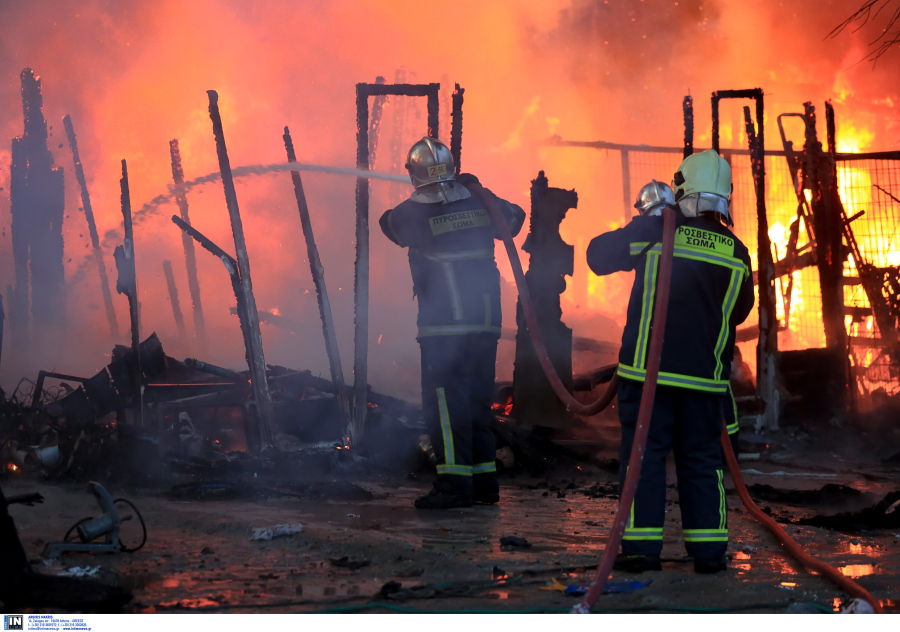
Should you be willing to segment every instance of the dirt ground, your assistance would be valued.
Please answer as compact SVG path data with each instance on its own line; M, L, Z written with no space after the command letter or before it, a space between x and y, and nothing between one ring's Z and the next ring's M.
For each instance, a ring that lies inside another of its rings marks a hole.
M500 505L443 511L420 511L412 507L413 500L431 486L427 476L351 472L324 476L315 481L326 497L274 497L207 501L175 497L160 490L111 487L110 493L134 500L147 523L148 541L139 552L110 555L68 554L52 562L39 560L45 543L60 540L76 520L99 513L96 502L81 483L45 483L14 476L1 482L6 495L37 491L47 498L41 506L10 506L27 553L38 571L53 574L88 565L95 578L131 589L135 595L129 611L146 613L179 611L284 612L347 609L374 602L432 611L488 610L509 611L533 610L566 611L579 599L548 589L554 579L563 584L589 584L615 510L614 474L588 465L555 471L547 477L503 477ZM597 606L621 611L667 611L675 607L730 608L736 611L780 612L795 600L837 607L848 597L824 578L806 572L783 552L778 542L746 513L736 495L729 495L730 569L714 576L695 575L681 543L680 517L672 470L665 528L663 571L636 575L613 572L611 582L653 581L632 593L604 595ZM900 534L888 530L849 535L808 526L786 525L788 532L807 550L854 578L880 600L887 611L900 612ZM789 472L799 476L747 474L747 482L793 489L814 489L826 482L849 485L864 492L845 507L829 507L830 511L868 507L898 486L897 471L810 453L800 458L785 439L781 462L775 455L741 465L764 472ZM268 541L250 541L253 528L302 523L302 532ZM823 508L765 502L772 514L790 520L822 512ZM499 538L512 535L527 539L530 548L502 548ZM124 522L122 537L128 545L140 537L137 521ZM387 582L397 582L393 596L378 596Z

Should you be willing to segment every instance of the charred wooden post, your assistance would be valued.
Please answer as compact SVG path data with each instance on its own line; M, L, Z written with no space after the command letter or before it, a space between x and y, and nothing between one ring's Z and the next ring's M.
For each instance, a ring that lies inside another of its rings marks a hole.
M200 348L205 349L207 345L205 326L196 261L193 240L182 232L182 239L188 282L188 286L192 304L192 314L195 332ZM174 139L170 141L170 152L175 198L182 220L190 225L189 208L185 190L183 169L178 140Z
M31 311L35 326L59 326L65 319L65 281L63 261L64 248L62 230L65 199L63 168L54 168L52 156L47 145L48 131L42 108L41 81L29 67L20 74L24 119L24 133L17 143L14 141L11 185L12 235L16 272L16 312L23 307L27 310L30 277Z
M177 288L171 262L168 260L163 260L163 267L164 275L166 279L168 292L178 333L182 338L186 338L186 332L184 320L180 305Z
M529 233L522 249L530 254L529 268L525 276L537 313L537 320L552 362L563 383L571 393L573 386L572 359L572 330L561 321L562 311L559 297L566 289L565 277L574 274L574 247L564 242L559 233L560 224L569 209L577 208L578 197L576 191L550 187L542 170L531 185L531 208ZM554 394L551 386L543 372L531 341L523 315L521 304L517 303L517 316L516 355L513 379L513 415L518 422L541 427L564 427L572 423L573 417L564 404Z
M117 319L112 300L108 277L95 219L77 144L76 136L70 115L65 115L63 121L68 141L73 157L75 176L80 188L83 209L88 226L93 250L93 256L97 264L104 305L111 335L116 339L119 334Z
M376 159L379 137L384 105L387 99L387 95L378 95L373 99L372 110L369 125L369 134L368 138L369 146L369 154L370 166L374 166ZM385 85L385 78L382 76L377 76L375 82L376 85Z
M131 344L134 366L132 367L134 379L134 389L139 423L143 428L143 385L140 348L139 302L137 287L132 218L126 159L122 159L122 176L120 180L120 195L124 229L124 244L116 247L114 254L118 272L118 278L116 287L117 293L124 294L128 297L131 332Z
M255 402L256 392L252 359L253 345L245 291L241 280L238 262L220 247L194 228L178 217L173 215L171 219L182 231L212 254L221 260L229 275L233 292L236 299L236 313L238 317L245 348L245 356L251 375L252 390ZM257 451L263 448L259 415L260 406L256 405L250 406L249 402L242 410L245 434L248 446L251 451Z
M18 339L23 343L29 339L30 304L29 300L29 245L31 233L31 218L28 212L27 198L27 157L23 138L13 138L11 151L10 204L12 220L11 225L12 249L14 260L14 286L7 288L10 308L10 321L11 329L15 335L14 340Z
M218 158L225 196L233 233L241 284L246 302L246 313L251 355L250 369L255 401L260 423L260 448L264 449L272 444L273 439L272 420L272 404L268 386L262 340L256 304L252 289L249 261L237 199L218 105L218 93L209 89L209 111L216 143Z
M462 109L465 89L457 83L452 96L451 129L450 134L450 146L451 152L456 168L457 174L462 173L461 168L461 141L463 121L463 116Z
M3 335L4 332L5 316L3 305L2 295L0 295L0 362L2 362Z
M356 253L354 290L355 306L354 387L352 422L349 435L345 435L352 444L362 436L366 417L368 397L367 370L368 348L369 264L369 178L359 177L356 184ZM374 84L358 83L356 97L357 123L357 169L365 171L370 170L369 149L369 117L368 96L388 96L427 97L428 125L428 135L433 136L439 132L439 110L438 97L440 84Z
M810 191L813 224L816 237L817 265L819 272L822 297L822 314L827 348L846 350L846 333L843 310L843 269L842 240L843 224L840 211L833 198L833 173L828 156L823 154L821 142L817 139L815 107L808 101L804 104L806 126L804 151L805 155L804 175L806 188Z
M184 361L185 366L219 377L232 380L237 384L246 384L248 380L245 376L237 372L192 358L186 358Z
M777 381L778 350L775 282L775 270L768 230L765 195L766 188L765 181L764 100L762 88L742 90L725 90L712 93L712 144L715 151L720 152L719 123L719 103L721 99L749 98L755 101L756 127L749 118L749 109L745 109L745 122L750 152L756 198L757 221L759 306L759 338L757 348L757 395L764 405L763 422L767 430L777 430L781 404Z
M452 114L450 118L444 116L440 121L440 133L439 137L443 142L448 143L447 139L451 139L451 126ZM452 112L453 108L452 97L450 90L444 90L441 94L441 110L445 112ZM450 86L449 74L442 74L440 78L440 84L443 86Z
M315 288L332 380L346 431L351 429L351 421L348 397L339 351L333 317L324 277L324 268L321 262L315 240L301 176L298 171L291 171L292 180L303 232L307 249L307 255ZM293 163L297 161L292 139L287 125L283 135L288 161ZM342 436L348 436L345 431Z
M684 139L684 151L683 156L686 158L694 153L694 146L693 142L694 136L694 124L693 101L692 96L688 95L683 98Z
M624 218L626 223L630 221L634 212L634 200L632 197L630 182L630 151L623 149L620 149L623 196Z

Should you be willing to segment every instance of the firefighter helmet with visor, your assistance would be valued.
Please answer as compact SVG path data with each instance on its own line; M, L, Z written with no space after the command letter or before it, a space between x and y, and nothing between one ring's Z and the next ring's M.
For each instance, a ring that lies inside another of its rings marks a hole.
M661 215L663 205L674 205L674 195L672 189L667 184L654 180L643 186L639 192L634 206L643 216L656 216Z
M685 217L696 217L702 213L713 212L722 215L727 225L733 225L729 199L733 190L731 168L727 161L713 150L709 150L686 157L681 164L673 179L674 198Z
M413 145L409 151L406 165L412 184L416 189L440 182L446 182L455 180L456 176L455 168L451 152L447 145L436 139L424 137Z

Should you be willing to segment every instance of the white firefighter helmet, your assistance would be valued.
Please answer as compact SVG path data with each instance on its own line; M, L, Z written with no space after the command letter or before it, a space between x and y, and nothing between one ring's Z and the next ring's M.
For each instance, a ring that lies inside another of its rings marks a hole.
M454 181L456 177L455 167L450 149L442 142L434 138L424 137L413 145L409 151L406 165L412 184L416 189L440 182Z
M671 188L667 184L654 180L643 186L639 192L634 206L643 216L656 216L661 215L662 207L667 204L674 205L674 194Z
M731 166L714 150L710 149L703 152L685 157L673 179L674 198L685 217L696 217L703 212L714 212L722 215L727 225L733 225L730 208L729 199L733 190Z

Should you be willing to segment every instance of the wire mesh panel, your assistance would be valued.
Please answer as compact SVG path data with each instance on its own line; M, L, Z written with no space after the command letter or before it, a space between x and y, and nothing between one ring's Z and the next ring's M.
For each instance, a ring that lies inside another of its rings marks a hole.
M838 155L837 175L840 195L863 259L900 283L900 274L891 268L900 265L900 159L881 155ZM851 256L844 265L845 322L849 336L850 353L861 409L877 404L870 395L900 393L900 370L882 342L865 289L858 281L856 263ZM821 289L817 267L810 266L776 278L777 316L779 322L778 345L782 351L825 347ZM798 203L786 157L766 156L766 205L773 259L778 262L787 254L793 222L797 222L798 238L795 246L799 255L812 248L809 228L798 214ZM734 189L732 198L733 232L749 249L754 270L758 267L756 199L749 156L723 150L723 154L732 166ZM630 145L627 150L627 171L623 168L623 189L633 195L652 178L669 183L683 158L679 148L658 148L649 152ZM753 364L754 331L758 326L758 314L755 309L743 326L744 358Z
M779 349L787 350L823 347L825 342L821 308L821 294L817 269L812 267L793 272L792 277L786 275L776 280L777 314L779 321ZM797 200L786 158L779 156L766 156L766 199L769 233L775 262L786 255L791 225L797 218ZM732 198L733 232L750 250L753 269L757 270L758 254L756 199L749 156L734 154L724 151L731 165L734 188ZM669 183L682 160L681 150L673 149L672 153L629 151L629 189L635 193L652 178ZM741 328L756 328L758 324L758 312L754 310ZM808 241L806 227L801 224L799 246L803 246ZM786 313L789 317L785 324Z
M855 159L851 160L839 160L837 167L839 191L847 215L850 219L862 212L850 225L864 261L881 269L900 265L900 161L880 159ZM844 265L844 275L848 282L844 285L845 320L850 340L851 362L859 393L865 398L876 393L892 394L900 391L900 381L897 368L881 341L880 333L871 310L871 303L863 286L857 282L858 272L852 255ZM869 406L877 402L868 401Z

